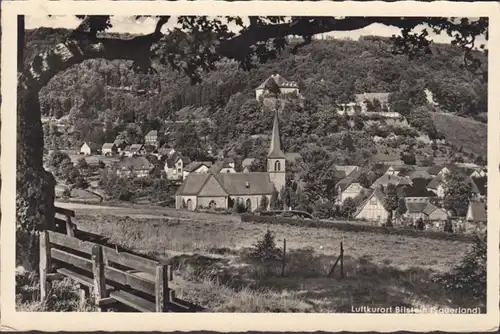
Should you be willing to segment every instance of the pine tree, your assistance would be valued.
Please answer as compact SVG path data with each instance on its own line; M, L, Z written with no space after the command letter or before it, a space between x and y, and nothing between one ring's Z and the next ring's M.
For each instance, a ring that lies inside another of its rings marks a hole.
M269 206L269 200L267 196L266 195L262 195L260 203L260 210L263 211L267 211Z
M271 196L270 202L270 206L271 210L278 210L282 209L280 205L279 196L278 190L274 189Z
M275 238L274 234L268 229L264 237L255 244L252 252L251 257L256 260L263 262L281 259L281 250L276 247Z

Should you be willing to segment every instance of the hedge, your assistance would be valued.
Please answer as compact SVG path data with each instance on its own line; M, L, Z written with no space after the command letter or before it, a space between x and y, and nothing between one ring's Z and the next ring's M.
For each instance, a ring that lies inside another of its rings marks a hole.
M414 229L393 227L393 228L382 226L373 226L360 223L340 222L333 222L318 220L311 220L270 216L260 216L247 214L243 214L240 219L244 222L251 222L280 225L287 225L303 227L320 228L325 228L348 232L362 232L406 236L420 238L438 239L452 241L458 241L472 243L474 239L474 235L462 234L434 231L423 231Z

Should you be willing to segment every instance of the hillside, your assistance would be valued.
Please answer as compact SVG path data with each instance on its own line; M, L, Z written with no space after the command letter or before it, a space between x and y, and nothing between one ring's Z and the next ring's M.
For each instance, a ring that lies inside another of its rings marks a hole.
M170 131L169 141L183 153L194 159L201 158L209 146L215 152L220 150L242 157L262 157L268 144L257 135L268 134L271 128L272 112L256 102L254 89L272 74L278 73L286 78L297 82L305 101L283 100L282 128L284 149L290 152L305 153L314 151L333 163L364 164L377 154L397 158L401 153L450 159L474 159L485 152L470 147L472 155L461 156L448 145L430 147L428 140L445 136L451 144L466 148L465 142L477 141L452 136L475 136L468 132L461 131L457 122L441 126L442 121L434 121L434 108L428 105L424 89L430 90L441 111L455 113L467 119L481 118L487 110L487 84L463 68L463 56L458 48L448 45L434 44L431 54L414 59L390 53L391 42L385 38L365 37L358 41L328 39L315 41L299 50L297 54L285 53L251 71L240 70L233 62L221 62L213 72L206 73L201 84L191 85L187 76L155 63L156 74L139 74L132 71L127 61L90 60L60 73L45 87L39 97L43 115L58 118L67 115L73 128L71 132L62 132L47 123L45 127L45 147L75 149L84 141L100 144L113 140L119 135L133 142L142 140L144 134L151 129ZM346 118L335 113L336 106L340 103L351 101L354 95L366 92L390 92L389 105L407 118L410 126L362 117ZM51 47L64 38L66 29L42 29L26 32L25 60L30 61L38 53ZM173 121L199 119L195 122L164 125L167 120ZM487 64L484 54L478 54L484 68Z
M487 124L450 114L440 113L432 113L432 118L436 127L437 131L443 135L445 140L459 149L461 148L463 152L480 154L482 156L487 156L487 144L488 140L487 131Z

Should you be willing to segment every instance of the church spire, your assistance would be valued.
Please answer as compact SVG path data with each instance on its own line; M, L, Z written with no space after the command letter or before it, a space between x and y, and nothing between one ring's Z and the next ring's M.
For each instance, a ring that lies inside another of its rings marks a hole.
M268 158L285 158L285 154L283 152L281 148L281 139L280 135L279 122L278 113L279 112L275 111L273 128L270 147L268 155Z

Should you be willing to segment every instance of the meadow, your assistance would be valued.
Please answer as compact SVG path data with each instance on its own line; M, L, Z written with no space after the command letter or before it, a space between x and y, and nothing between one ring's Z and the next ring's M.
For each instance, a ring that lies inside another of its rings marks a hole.
M295 226L258 224L241 221L239 216L202 213L180 212L171 209L155 208L140 210L132 208L111 208L91 209L75 208L77 215L75 221L79 228L110 237L110 241L139 253L147 254L173 265L175 272L175 288L179 297L201 305L211 312L351 312L355 306L389 307L404 306L424 309L434 307L483 307L485 301L472 300L467 296L447 291L440 284L433 281L434 275L448 272L461 261L470 246L467 242L361 232L339 231L322 228L308 228ZM254 244L262 238L268 229L273 232L277 246L281 248L285 238L287 245L285 275L281 277L281 261L257 261L249 256ZM345 249L344 268L345 277L341 278L337 269L331 277L326 276L339 254L341 240Z

